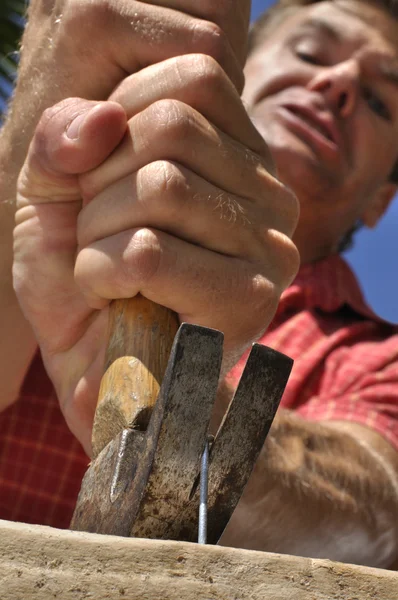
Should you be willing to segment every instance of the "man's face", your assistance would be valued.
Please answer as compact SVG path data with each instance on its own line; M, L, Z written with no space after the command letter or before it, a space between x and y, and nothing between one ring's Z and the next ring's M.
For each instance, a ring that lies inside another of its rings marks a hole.
M370 224L374 222L376 198L379 203L388 178L398 157L398 22L377 6L353 0L337 0L333 2L325 1L300 9L275 28L249 57L246 68L246 85L243 97L251 117L271 149L281 180L292 188L300 198L301 216L297 234L298 244L304 260L311 260L336 249L341 237L360 217ZM308 243L310 236L313 247L307 258L301 246Z

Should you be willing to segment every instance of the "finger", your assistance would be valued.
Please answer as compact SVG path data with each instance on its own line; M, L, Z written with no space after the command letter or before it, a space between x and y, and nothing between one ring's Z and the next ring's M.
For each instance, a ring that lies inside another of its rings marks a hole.
M128 73L133 73L142 68L169 58L189 53L199 53L211 56L220 64L240 92L243 87L243 61L238 61L227 36L215 23L163 6L135 1L125 4L122 11L117 3L97 6L97 11L93 13L93 17L98 23L98 31L107 28L107 41L110 45L110 53L113 61Z
M259 207L258 203L230 194L211 184L191 171L178 164L167 161L157 161L144 167L137 172L112 185L101 193L80 212L78 224L78 245L82 248L124 230L142 227L156 228L195 244L203 246L215 252L251 260L262 255L264 251L264 241L268 230L275 229L289 236L293 233L294 225L290 214L283 205L276 211L273 203Z
M100 103L78 99L67 99L44 112L36 130L29 149L27 158L18 181L18 207L39 202L52 202L62 200L74 200L80 198L77 176L88 171L101 164L111 153L121 140L126 130L126 115L119 104L106 102ZM16 216L21 219L21 212Z
M148 3L169 7L191 15L217 24L226 35L238 60L243 67L246 57L246 53L251 4L249 0L202 0L199 2L196 0L147 0Z
M113 298L128 298L140 293L152 300L177 312L183 321L192 322L194 317L196 323L227 332L226 349L248 343L250 338L255 339L262 328L267 326L274 313L282 287L294 276L297 265L297 254L292 243L283 236L270 236L267 242L267 259L261 269L258 263L254 264L224 256L188 243L158 230L145 228L126 231L96 243L80 251L77 257L75 272L76 279L91 306L102 309ZM260 319L253 324L253 310ZM250 316L245 310L250 305ZM220 285L221 276L224 284Z
M50 374L54 373L53 382L59 384L55 386L61 409L68 426L82 445L88 456L91 456L91 434L98 397L101 377L104 369L107 331L108 327L108 310L100 311L95 311L95 319L85 335L67 352L51 356L51 367L47 369ZM92 353L93 357L88 362L87 357Z
M81 199L77 175L102 161L113 149L123 135L126 125L126 116L119 105L110 103L98 104L77 99L70 99L45 112L36 131L24 166L18 182L16 222L14 233L14 285L26 314L30 315L33 327L52 350L61 347L65 348L76 335L78 327L85 328L84 321L92 313L75 285L73 275L76 250L76 230L78 214L81 208ZM58 327L61 321L64 329Z
M217 187L236 195L253 199L261 198L265 193L279 195L278 191L283 187L269 172L269 165L256 154L218 129L194 109L180 102L172 100L163 100L153 104L130 120L129 127L130 133L107 161L98 168L80 179L83 196L87 202L118 180L152 162L159 160L168 160L177 162L188 168Z
M172 98L191 106L228 135L262 156L271 164L270 153L262 137L251 122L238 94L232 83L218 63L210 57L202 54L190 54L170 59L144 69L138 73L124 79L111 96L110 100L121 103L129 119L159 100Z

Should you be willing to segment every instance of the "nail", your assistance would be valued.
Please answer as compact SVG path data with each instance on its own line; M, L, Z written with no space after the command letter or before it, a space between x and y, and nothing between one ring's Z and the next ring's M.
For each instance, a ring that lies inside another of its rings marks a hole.
M79 136L80 130L86 118L91 111L91 107L89 109L80 114L71 122L67 128L66 133L67 137L72 140L77 140Z

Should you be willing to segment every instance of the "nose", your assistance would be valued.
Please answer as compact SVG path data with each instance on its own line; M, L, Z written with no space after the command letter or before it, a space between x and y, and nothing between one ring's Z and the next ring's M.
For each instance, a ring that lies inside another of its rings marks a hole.
M331 66L321 68L311 81L307 87L312 91L316 91L322 94L330 108L336 116L347 117L351 114L355 106L359 90L359 68L358 64L355 60L351 59Z

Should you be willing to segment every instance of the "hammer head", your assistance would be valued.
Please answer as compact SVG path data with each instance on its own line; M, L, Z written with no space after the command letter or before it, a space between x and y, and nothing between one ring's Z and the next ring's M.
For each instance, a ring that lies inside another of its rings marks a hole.
M222 355L222 334L217 331L190 324L182 324L176 336L158 398L146 431L124 429L106 446L89 467L84 479L71 525L72 529L125 536L195 541L197 536L198 476L201 456L207 439L209 423L217 391ZM239 385L211 448L209 467L208 542L217 543L243 491L273 420L292 367L292 359L256 343L252 349Z

